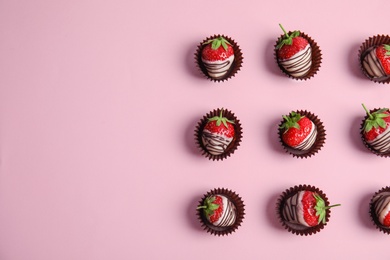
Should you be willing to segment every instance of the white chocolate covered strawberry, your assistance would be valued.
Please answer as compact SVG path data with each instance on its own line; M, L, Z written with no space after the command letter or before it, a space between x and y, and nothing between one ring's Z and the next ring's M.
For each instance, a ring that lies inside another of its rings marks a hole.
M371 148L377 152L381 154L386 154L390 152L390 112L388 108L380 109L372 112L368 111L366 107L362 103L362 105L366 112L367 116L364 122L363 128L362 130L364 139Z
M219 155L224 153L229 145L233 141L235 134L234 121L230 120L223 116L223 109L220 110L220 115L208 119L208 121L203 130L202 135L202 141L203 145L208 152L213 155Z
M300 36L300 31L294 31L289 35L282 26L283 25L279 24L285 35L281 39L276 47L277 51L277 56L279 64L283 67L288 74L294 77L299 78L304 76L310 71L312 64L312 50L311 46L307 40Z
M202 50L201 57L202 62L206 69L208 74L211 78L218 79L223 78L227 74L233 63L235 57L233 48L229 42L221 36L216 38L214 38L202 44L205 45Z
M213 195L208 197L204 200L203 204L196 209L202 209L204 215L208 221L210 223L215 226L224 227L231 226L235 223L236 219L236 208L234 204L224 195L216 194L218 195Z
M390 76L390 45L386 44L381 44L381 45L371 48L366 52L365 51L364 57L362 63L363 67L369 76L374 79L381 80L387 80Z
M324 200L315 192L307 190L302 190L285 200L282 210L282 215L285 221L290 223L297 224L308 227L316 226L321 223L325 223L326 211L330 208L336 206L340 206L340 204L335 205L331 206L326 206Z
M283 141L283 143L292 148L299 150L305 151L311 148L316 141L317 133L317 128L315 124L306 116L302 116L298 113L293 111L287 116L283 116L284 120L283 124L280 127L280 129L284 130L281 137Z

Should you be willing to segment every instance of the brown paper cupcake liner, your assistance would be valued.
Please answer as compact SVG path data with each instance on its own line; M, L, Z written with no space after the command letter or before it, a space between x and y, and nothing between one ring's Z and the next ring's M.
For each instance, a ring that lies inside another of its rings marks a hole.
M325 220L325 224L321 222L317 226L311 227L307 227L302 225L290 223L284 219L282 212L284 206L285 200L296 194L297 192L305 190L314 192L318 194L324 201L326 206L329 206L329 202L328 199L322 190L310 185L301 185L295 186L290 188L283 192L277 202L276 209L280 222L285 229L292 233L297 235L306 236L314 234L321 231L327 224L329 220L330 216L330 212L329 208L326 212Z
M227 36L218 34L218 35L211 36L200 42L195 53L195 57L196 65L202 74L207 78L212 81L217 82L226 81L232 77L241 69L243 61L243 56L240 48L235 41L231 38ZM201 52L204 47L203 43L204 43L209 40L214 39L219 37L222 37L226 39L231 45L233 48L235 57L233 62L228 72L223 76L219 78L215 78L210 76L208 73L206 68L203 63L201 59Z
M382 192L390 192L390 187L386 186L381 189L374 194L370 202L369 211L370 216L373 223L378 230L384 233L389 235L390 233L390 229L388 228L387 228L380 223L375 212L373 200L375 196Z
M314 41L311 37L306 34L302 32L301 31L299 36L300 36L306 39L309 43L311 47L312 51L312 62L311 67L307 74L303 76L299 77L295 77L293 76L286 70L284 68L279 62L277 54L278 51L276 47L281 39L282 39L284 35L283 34L279 37L274 46L274 57L278 66L283 73L289 77L296 80L307 80L313 77L319 70L321 66L322 60L322 54L320 49L316 41ZM289 31L288 34L292 34L292 31Z
M364 123L365 121L368 117L367 113L366 115L362 121L361 125L361 129L360 133L363 143L367 148L370 151L374 154L381 157L390 157L390 151L385 153L381 153L373 148L365 139L364 136ZM375 108L375 109L370 110L370 113L372 113L379 110L379 108Z
M359 50L358 55L360 67L364 75L372 81L377 83L388 84L390 83L390 76L389 76L382 78L376 79L370 76L364 68L363 65L363 61L367 53L373 48L382 44L390 44L390 36L386 35L378 35L370 37L363 42Z
M216 109L211 111L202 118L198 123L195 130L195 139L196 143L202 154L207 158L211 160L221 160L225 159L233 154L240 144L242 137L242 128L240 122L233 113L229 110L223 109L222 115L228 119L234 121L235 136L232 141L228 146L225 151L225 152L219 155L214 155L209 152L203 144L202 137L203 130L207 123L209 118L220 115L221 109Z
M236 218L235 223L231 226L223 227L219 227L215 226L208 222L207 218L204 216L202 208L197 210L197 215L200 222L204 230L208 231L207 232L216 236L221 236L228 235L236 231L241 224L244 218L245 212L245 206L241 197L234 192L230 190L223 188L216 188L206 193L203 197L199 202L199 206L203 205L206 198L213 195L222 195L226 197L235 205L236 209Z
M284 143L282 139L283 129L280 128L281 126L285 121L284 118L279 125L279 138L282 145L284 149L287 153L289 153L295 157L303 159L304 158L310 157L314 155L319 152L325 143L326 137L326 132L324 128L323 124L317 116L312 113L305 110L296 110L298 111L294 111L302 116L306 116L308 118L314 123L317 128L317 134L316 139L313 145L307 150L298 150L291 147L290 147Z

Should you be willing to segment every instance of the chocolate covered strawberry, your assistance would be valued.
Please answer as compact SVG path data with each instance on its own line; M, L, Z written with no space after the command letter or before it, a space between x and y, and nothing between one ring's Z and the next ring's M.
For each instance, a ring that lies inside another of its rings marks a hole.
M362 62L364 68L369 76L375 79L387 79L390 75L390 45L386 44L381 44L381 45L374 47L370 49L366 52Z
M236 208L234 204L225 196L221 195L213 195L208 197L204 200L203 204L196 209L202 209L204 215L208 221L210 223L215 226L225 227L230 226L234 224L236 219Z
M308 227L312 227L317 225L321 223L325 223L326 219L326 212L330 207L340 206L340 204L330 206L326 206L324 200L316 192L306 190L302 190L285 200L282 211L282 213L284 220L290 223L302 225Z
M316 139L317 135L317 129L315 125L309 118L305 116L301 116L300 114L295 112L291 112L289 116L283 116L284 121L280 127L283 131L281 137L283 143L290 147L295 149L304 151L310 149L313 145Z
M301 37L299 31L295 31L290 34L287 33L281 24L279 24L284 33L284 35L279 41L276 47L277 53L278 63L284 68L286 72L292 76L297 78L305 76L309 71L311 67L312 63L312 51L311 47L309 43L305 38Z
M366 141L371 147L373 149L379 153L386 153L390 152L390 113L388 108L384 108L373 112L368 111L366 107L362 103L362 105L365 110L367 115L363 125L363 129L362 130L363 136Z
M201 55L201 59L210 77L217 79L223 78L227 74L233 63L234 59L234 51L232 45L224 38L221 36L207 41L202 45L205 45L202 50Z
M235 134L234 121L230 120L223 116L223 109L221 109L219 116L215 116L211 118L209 118L202 132L202 141L203 145L210 154L215 155L219 155L225 152L230 143L234 140Z
M390 228L390 192L388 191L382 191L375 195L372 200L372 210L380 224L387 228Z

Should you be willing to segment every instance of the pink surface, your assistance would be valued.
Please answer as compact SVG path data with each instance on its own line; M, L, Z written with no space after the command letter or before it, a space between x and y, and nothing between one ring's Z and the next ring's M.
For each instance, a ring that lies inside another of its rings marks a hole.
M163 259L309 259L339 259L346 257L353 259L387 258L388 237L375 229L368 216L368 204L372 194L382 187L390 185L389 160L369 154L359 138L359 128L364 113L361 102L370 108L389 106L390 85L375 84L363 77L357 62L358 47L369 36L389 33L387 1L381 0L365 6L366 1L328 1L316 2L304 0L288 1L161 1L89 0L53 1L1 0L0 5L0 260ZM296 184L310 184L318 187L326 193L331 203L341 203L342 207L333 209L329 223L321 232L310 237L302 237L286 232L276 220L275 205L279 193ZM277 23L282 23L287 30L300 29L318 42L323 54L322 66L316 77L304 82L294 81L281 74L273 59L273 46L281 31ZM244 133L242 144L232 157L222 161L210 161L201 156L195 145L193 134L198 120L209 111L221 107L229 108L241 121ZM327 141L321 152L312 158L301 160L284 153L277 139L277 127L282 115L297 109L308 109L321 118L327 131ZM195 206L205 192L218 187L233 189L242 197L246 206L246 216L242 225L233 235L216 237L203 231L195 215ZM235 39L242 49L244 60L243 67L233 79L219 84L207 81L195 67L193 54L199 42L212 34L225 34Z

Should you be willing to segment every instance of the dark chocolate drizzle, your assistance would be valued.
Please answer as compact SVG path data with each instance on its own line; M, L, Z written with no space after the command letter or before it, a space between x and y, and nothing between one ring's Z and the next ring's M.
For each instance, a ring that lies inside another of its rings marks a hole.
M202 141L204 146L210 154L217 155L224 153L231 142L232 140L233 139L229 140L220 135L212 133L208 131L203 131L202 134Z
M285 70L293 76L296 76L297 74L304 73L303 75L299 75L298 77L302 77L306 75L309 71L310 70L312 61L311 56L311 47L309 46L305 51L293 58L288 59L279 61L281 65L285 68ZM288 62L289 64L286 63Z
M225 75L229 70L232 63L228 60L222 61L219 63L207 63L202 60L205 67L209 75L209 76L213 77L212 74L222 74L218 77L221 77Z

